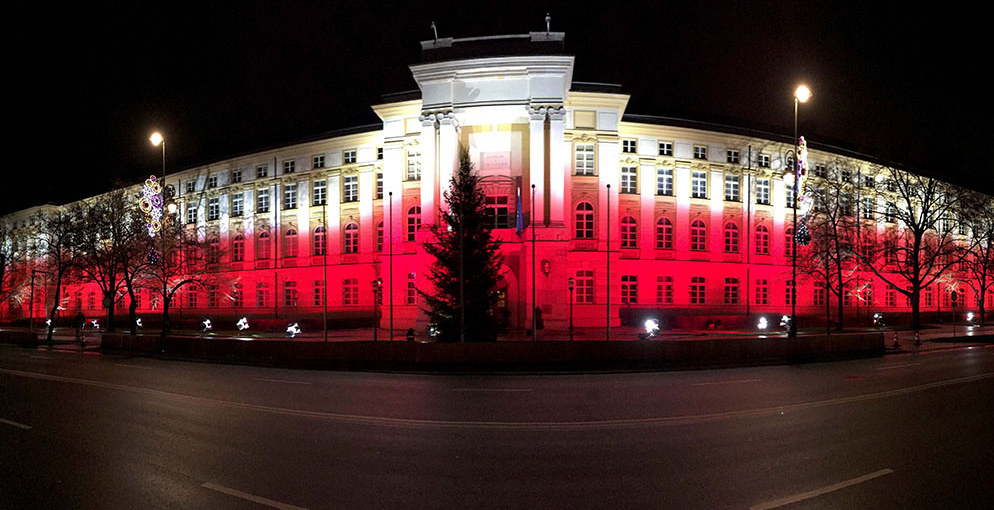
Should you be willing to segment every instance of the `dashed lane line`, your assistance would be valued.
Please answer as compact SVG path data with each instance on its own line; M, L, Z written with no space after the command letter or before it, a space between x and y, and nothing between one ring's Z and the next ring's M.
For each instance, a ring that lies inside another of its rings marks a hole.
M234 489L208 482L201 485L202 487L231 496L274 508L281 510L307 510L305 508L277 501L247 493Z
M33 427L14 421L0 418L0 423L8 425L19 428L25 430L29 430Z
M820 496L832 492L865 482L894 472L892 469L886 468L861 476L807 492L789 496L768 502L755 505L749 508L751 510L770 510Z

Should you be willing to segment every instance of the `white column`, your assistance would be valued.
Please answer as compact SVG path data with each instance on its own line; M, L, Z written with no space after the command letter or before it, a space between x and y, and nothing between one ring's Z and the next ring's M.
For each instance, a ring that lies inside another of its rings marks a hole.
M549 219L550 224L559 225L564 224L564 210L566 201L565 192L565 177L569 170L568 158L569 150L568 144L564 140L564 132L565 108L559 107L558 109L554 108L549 109L550 127L550 215Z
M434 114L420 116L422 127L419 143L421 158L421 197L422 221L424 225L428 226L436 224L436 219L439 188L437 184L436 164L436 118ZM401 151L398 166L398 177L406 171L403 164L404 155ZM395 199L399 198L399 187L394 191ZM394 212L396 220L397 209Z
M545 126L546 108L529 108L530 128L529 151L529 184L522 192L527 191L529 199L532 195L532 186L534 186L534 203L530 205L530 217L539 227L544 221L544 198L545 188L544 184L545 172Z
M401 250L401 228L403 215L402 206L402 175L404 171L404 153L405 149L402 140L398 140L385 144L383 164L384 182L383 214L385 243L395 243L393 248L395 256ZM394 238L390 239L391 229L390 219L391 201L391 192L393 198L392 202L393 220L392 233ZM390 246L384 245L384 253L389 253ZM422 161L424 161L424 155L422 151ZM424 179L424 172L421 178Z
M674 226L674 248L681 253L686 253L690 248L690 227L689 212L691 189L691 172L689 167L685 166L677 166L674 173L674 190L677 206L676 220Z
M722 170L711 170L710 177L710 227L709 251L712 260L722 260L723 254L723 241L724 229L723 218L724 196L724 178Z
M438 190L447 190L458 161L458 135L457 130L458 122L452 112L439 116L439 150L436 156L438 163ZM447 205L440 198L437 207L447 210ZM425 212L422 208L422 222Z
M243 231L242 233L245 241L244 247L245 251L245 261L255 261L255 248L256 234L255 223L256 197L254 188L245 188L243 194L244 198L242 223Z
M654 163L650 162L640 164L639 175L639 185L641 218L638 232L639 236L639 246L641 250L641 257L648 257L655 249L655 187L656 168Z
M375 197L375 176L376 170L372 167L368 167L361 170L359 176L359 208L360 216L359 227L360 231L359 240L359 249L360 253L372 253L375 246L375 227L373 219L373 201Z
M341 175L328 176L327 198L327 223L326 227L327 237L327 253L330 255L337 255L341 253L341 230L340 209L341 192L340 185Z
M297 215L296 220L298 235L298 248L297 253L309 259L311 255L311 247L312 235L310 223L310 215L309 213L311 201L310 179L303 179L297 182L297 189L298 197L297 210L291 213Z
M785 183L781 177L773 177L771 187L771 200L773 211L773 227L770 234L772 237L770 245L771 250L770 255L778 257L783 257L785 248L784 244L785 240L784 234L787 227L793 228L793 218L791 210L786 207ZM790 265L788 257L788 266Z
M607 227L608 223L606 185L611 184L610 198L611 230L612 245L617 246L620 231L618 217L619 165L618 159L620 154L619 143L617 139L607 141L599 141L597 166L598 170L598 204L597 208L598 228L598 237L600 242L606 242Z

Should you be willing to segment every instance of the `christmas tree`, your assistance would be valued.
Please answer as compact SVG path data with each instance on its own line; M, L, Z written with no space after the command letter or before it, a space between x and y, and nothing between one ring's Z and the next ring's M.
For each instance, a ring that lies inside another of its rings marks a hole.
M490 341L496 339L496 334L504 328L503 317L495 317L493 310L497 300L496 288L500 277L501 256L498 243L491 235L492 218L488 223L486 213L485 196L479 186L480 176L475 172L465 147L460 147L459 165L444 196L449 209L441 211L442 222L433 226L434 241L425 243L424 250L436 259L428 276L433 288L433 293L420 292L428 306L427 312L436 331L438 341Z

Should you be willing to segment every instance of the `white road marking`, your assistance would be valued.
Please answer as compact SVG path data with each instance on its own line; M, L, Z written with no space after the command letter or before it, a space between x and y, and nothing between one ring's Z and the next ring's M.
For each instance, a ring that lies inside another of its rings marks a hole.
M720 381L709 382L697 383L691 384L691 386L698 386L717 385L730 384L745 383L760 382L762 379L749 379L747 380L742 380Z
M812 498L831 492L871 480L878 477L893 473L892 469L887 468L869 474L854 478L818 489L768 502L752 506L749 510L768 510L788 505L793 503Z
M253 378L252 380L277 383L296 384L309 385L313 384L312 382L302 381L283 380L271 379L257 378Z
M875 369L877 370L885 370L915 366L921 365L921 363L907 363L909 364L889 365L882 366Z
M10 425L25 430L29 430L33 427L6 419L0 418L0 423Z
M280 502L266 498L254 495L226 487L208 482L203 484L202 487L232 496L236 497L281 510L308 510L306 508Z
M56 359L52 357L40 356L30 356L30 358L35 359L44 359L49 360Z
M455 388L450 391L483 392L529 392L534 390L529 388Z
M866 394L760 408L689 415L589 421L554 421L532 422L494 421L466 421L385 417L305 410L253 404L177 393L141 387L18 370L0 368L0 373L34 379L78 384L188 401L193 403L218 405L233 408L299 417L307 417L354 424L400 427L454 428L475 429L556 430L581 430L683 425L695 424L727 419L744 418L783 414L787 411L798 411L880 399L909 394L952 385L994 379L994 373L985 373Z
M115 363L116 366L121 366L130 368L147 369L151 369L151 367L134 365L121 363Z

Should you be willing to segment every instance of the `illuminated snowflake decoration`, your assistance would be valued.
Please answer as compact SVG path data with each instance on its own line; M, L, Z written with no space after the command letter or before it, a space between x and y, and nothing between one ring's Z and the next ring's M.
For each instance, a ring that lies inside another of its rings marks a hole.
M162 194L163 188L154 175L151 175L145 182L143 186L139 201L139 206L146 216L146 225L149 236L154 237L157 232L161 229L163 214L163 198Z
M48 326L51 326L51 322L52 323L51 319L46 319L45 323L47 327Z
M212 324L210 319L208 318L207 318L202 321L201 326L202 332L206 332L211 330L212 328Z
M236 324L236 325L239 330L239 331L243 331L249 328L249 324L247 318L248 317L242 317Z
M297 335L301 333L301 330L298 323L293 323L287 326L286 334L287 338L293 338Z
M647 336L654 337L658 335L660 326L658 320L654 319L647 319L644 324L645 329Z
M882 313L874 313L873 318L873 322L874 326L879 327L885 326L884 322Z
M141 318L136 318L136 327L143 327L142 320Z
M788 315L782 315L781 319L780 320L780 327L784 329L789 329L791 321L791 317Z
M100 327L97 319L91 319L90 321L93 329L96 330L100 329Z
M766 318L764 317L760 317L760 318L757 325L758 329L762 330L766 330L768 327L768 322Z

